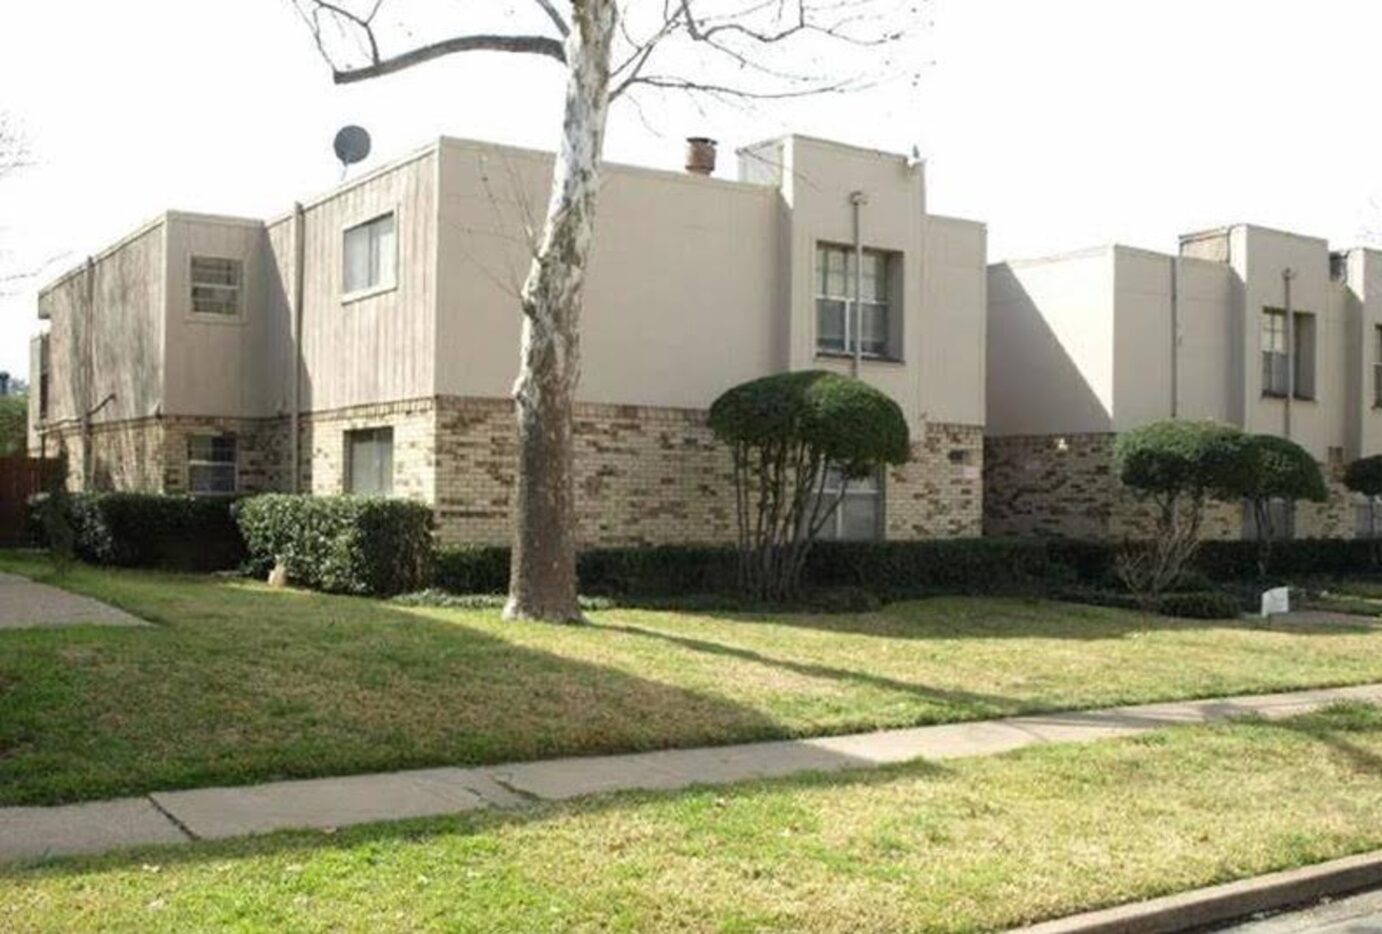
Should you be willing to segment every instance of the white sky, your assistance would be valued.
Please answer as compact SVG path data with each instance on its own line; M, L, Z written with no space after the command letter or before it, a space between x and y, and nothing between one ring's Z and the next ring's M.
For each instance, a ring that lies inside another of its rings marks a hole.
M987 221L991 259L1043 254L1113 241L1172 251L1177 233L1241 220L1288 228L1351 245L1382 222L1382 126L1371 106L1382 2L1355 0L934 0L920 12L929 25L910 53L921 78L859 95L761 108L754 114L662 104L641 118L626 104L614 111L606 155L610 160L679 168L686 134L716 135L724 151L789 129L904 152L917 143L927 160L930 209ZM60 255L45 279L168 207L267 217L337 181L330 137L345 121L363 124L375 138L370 165L404 153L443 133L552 149L559 123L560 78L556 65L526 56L463 56L353 87L335 88L287 0L44 0L10 5L0 35L0 108L22 121L38 164L0 184L0 268L28 268ZM38 329L32 288L0 299L0 369L26 374L28 337Z

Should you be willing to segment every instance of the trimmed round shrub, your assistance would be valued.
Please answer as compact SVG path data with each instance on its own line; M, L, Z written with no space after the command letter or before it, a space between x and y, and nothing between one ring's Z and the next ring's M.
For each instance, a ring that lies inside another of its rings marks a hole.
M264 577L279 559L284 560L290 581L310 588L331 592L388 596L426 588L432 574L432 509L425 504L408 500L357 496L317 496L294 494L263 494L239 501L235 513L249 553L249 571Z
M1254 462L1255 471L1246 485L1236 490L1248 498L1268 500L1276 498L1322 502L1327 500L1328 492L1324 477L1319 465L1311 454L1298 444L1290 440L1272 435L1259 434L1248 437L1249 456Z
M908 459L910 443L906 419L897 403L884 393L859 380L826 371L810 370L775 374L743 383L723 393L710 407L708 423L718 438L728 443L755 446L801 442L821 453L826 460L856 477L881 464L902 464Z
M1351 491L1369 497L1382 496L1382 455L1373 455L1355 460L1348 464L1344 472L1343 483Z
M1129 487L1146 493L1168 495L1185 494L1236 499L1239 491L1252 482L1253 462L1247 455L1248 439L1238 428L1211 421L1165 420L1144 425L1119 436L1115 451L1115 463L1120 480Z

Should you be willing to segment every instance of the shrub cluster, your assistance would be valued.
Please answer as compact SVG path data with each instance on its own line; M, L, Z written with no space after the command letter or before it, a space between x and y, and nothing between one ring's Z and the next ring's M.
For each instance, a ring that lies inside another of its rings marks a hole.
M425 504L406 500L369 497L266 494L239 501L234 512L248 550L250 572L262 577L282 558L292 582L311 588L331 592L388 596L425 588L432 572L432 509Z
M66 520L73 534L73 549L77 558L95 564L191 571L225 570L237 567L245 558L245 546L231 513L232 500L221 498L200 498L191 496L114 492L71 493L65 496ZM30 501L31 527L41 531L45 524L40 517L47 494Z
M732 547L668 545L595 549L582 552L578 557L578 576L583 593L606 596L634 595L667 597L725 592L733 588L736 580L736 552ZM510 549L506 546L467 546L440 547L435 557L434 586L451 593L474 594L506 592L509 581Z

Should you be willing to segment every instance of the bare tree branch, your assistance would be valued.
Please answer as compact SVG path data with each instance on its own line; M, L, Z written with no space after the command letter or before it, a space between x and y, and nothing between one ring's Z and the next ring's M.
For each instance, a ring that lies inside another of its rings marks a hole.
M566 38L570 33L570 29L565 19L549 0L534 0L553 23L561 37Z

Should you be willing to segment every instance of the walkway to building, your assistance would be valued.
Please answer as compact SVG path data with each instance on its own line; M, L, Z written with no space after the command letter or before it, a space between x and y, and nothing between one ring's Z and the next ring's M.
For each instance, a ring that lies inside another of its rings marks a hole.
M0 808L0 860L20 860L106 851L141 845L239 837L285 829L330 829L354 824L457 813L485 808L519 808L531 803L630 790L665 790L819 772L873 767L919 759L937 760L995 754L1035 744L1094 741L1181 725L1254 715L1276 719L1347 701L1382 703L1382 683L1353 687L1123 707L894 730L823 738L463 768L450 767L234 787L158 792L146 796L62 806Z
M0 630L57 627L73 625L144 626L149 624L123 611L91 598L32 581L21 576L0 572Z

